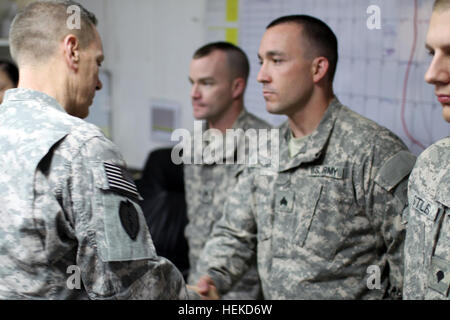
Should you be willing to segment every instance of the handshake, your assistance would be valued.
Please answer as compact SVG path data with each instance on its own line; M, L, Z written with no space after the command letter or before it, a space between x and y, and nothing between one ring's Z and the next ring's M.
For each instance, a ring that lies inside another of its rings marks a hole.
M186 285L187 289L195 292L200 296L202 300L218 300L221 298L213 281L209 276L205 275L200 278L195 286L191 285Z

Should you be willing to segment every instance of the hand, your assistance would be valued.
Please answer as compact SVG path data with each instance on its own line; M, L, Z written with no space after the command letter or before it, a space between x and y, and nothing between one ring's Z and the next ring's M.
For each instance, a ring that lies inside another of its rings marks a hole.
M189 288L195 291L200 295L203 300L219 300L220 296L215 285L213 281L209 276L205 275L200 278L196 286L189 286Z

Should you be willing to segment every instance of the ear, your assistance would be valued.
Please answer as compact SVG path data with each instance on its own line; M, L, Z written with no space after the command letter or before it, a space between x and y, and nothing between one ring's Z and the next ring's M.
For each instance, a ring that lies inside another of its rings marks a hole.
M246 82L243 78L235 78L232 83L232 95L233 99L235 99L243 95L245 90Z
M74 35L72 34L68 34L64 39L62 44L63 46L64 57L67 64L69 68L75 71L77 71L79 67L80 57L80 47L78 38Z
M321 81L326 75L328 71L329 67L329 62L327 58L323 57L317 57L313 59L312 67L312 71L313 79L314 83L317 83Z

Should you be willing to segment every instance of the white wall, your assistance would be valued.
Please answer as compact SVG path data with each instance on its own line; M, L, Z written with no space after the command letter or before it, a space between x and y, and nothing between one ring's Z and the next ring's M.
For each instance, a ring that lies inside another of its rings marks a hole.
M104 50L106 59L102 68L111 72L112 139L118 146L130 168L142 168L150 150L166 144L150 140L150 104L152 98L164 99L178 102L182 106L180 127L191 129L193 125L193 120L189 95L188 69L192 54L204 41L204 21L206 0L191 0L187 1L173 0L79 0L80 4L96 14L99 21L98 29L103 41Z

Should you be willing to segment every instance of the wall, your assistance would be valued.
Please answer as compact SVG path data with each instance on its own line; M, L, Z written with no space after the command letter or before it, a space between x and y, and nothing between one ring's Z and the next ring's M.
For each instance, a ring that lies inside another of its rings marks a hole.
M192 53L204 42L204 20L206 0L132 0L80 0L79 3L95 13L99 21L98 29L103 41L105 56L106 58L102 68L110 72L111 76L112 139L118 146L130 168L142 168L150 150L167 144L150 139L150 101L155 98L176 101L181 107L181 116L180 127L192 129L193 123L189 94L188 69Z

